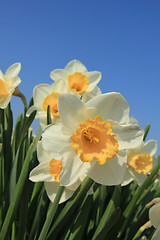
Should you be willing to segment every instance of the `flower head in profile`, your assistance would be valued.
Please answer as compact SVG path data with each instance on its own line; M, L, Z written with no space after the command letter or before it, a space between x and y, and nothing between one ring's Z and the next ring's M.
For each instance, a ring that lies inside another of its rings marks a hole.
M126 149L134 148L139 145L143 138L143 130L136 124L129 123L129 106L125 99L118 93L107 93L95 97L86 103L84 103L76 96L72 94L63 94L59 96L58 103L58 109L61 120L61 125L56 125L48 126L42 135L42 147L54 158L58 153L62 159L62 170L59 177L62 185L71 185L75 183L79 177L79 176L87 174L91 178L100 184L109 185L116 185L121 183L124 177L127 160L127 156Z
M63 80L63 84L66 85L67 89L75 94L79 95L82 97L84 102L93 97L97 95L101 94L101 92L97 85L101 78L101 73L97 71L88 72L86 68L80 61L76 60L73 60L68 63L64 69L58 69L54 70L50 73L50 77L55 81L61 79Z
M140 186L144 182L146 178L148 173L152 170L154 163L154 156L157 150L157 142L154 140L150 140L145 143L143 142L137 147L133 149L128 149L127 152L127 167L123 183L122 184L122 185L126 185L132 181L135 180Z
M149 213L149 218L151 222L151 223L156 229L156 230L152 238L152 240L159 240L160 238L160 202L157 203L150 208Z
M11 65L4 74L3 74L1 70L0 71L0 108L5 109L10 101L12 95L15 90L15 88L19 85L21 81L18 75L21 69L21 65L20 63L16 63L12 65Z
M51 201L53 202L60 184L59 176L62 170L62 161L58 155L57 154L57 159L51 158L53 157L43 149L41 141L39 141L37 147L37 154L40 164L31 171L29 179L34 182L44 182L45 188L48 196ZM61 197L60 202L61 203L65 201L71 197L77 188L81 183L84 180L85 176L81 176L77 181L76 183L70 186L64 188L64 191Z
M40 122L42 129L47 125L47 110L48 104L50 107L50 111L52 122L53 123L60 119L58 111L57 103L58 97L61 93L65 93L66 91L61 80L58 81L51 85L49 84L40 84L35 87L33 91L33 95L34 105L29 108L26 115L28 116L35 110L37 110L36 117L36 118L40 119Z

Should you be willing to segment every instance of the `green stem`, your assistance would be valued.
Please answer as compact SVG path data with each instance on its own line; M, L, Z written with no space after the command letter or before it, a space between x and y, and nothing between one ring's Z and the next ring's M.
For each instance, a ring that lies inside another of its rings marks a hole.
M41 233L39 237L39 240L45 240L49 229L55 214L59 203L61 197L64 190L64 187L62 186L61 185L58 189L56 196L54 200L53 204L52 204L50 209L46 220L42 229Z

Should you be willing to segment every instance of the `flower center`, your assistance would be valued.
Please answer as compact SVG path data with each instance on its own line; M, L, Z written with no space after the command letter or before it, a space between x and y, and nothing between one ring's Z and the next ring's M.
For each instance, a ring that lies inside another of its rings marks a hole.
M87 162L91 161L95 158L96 158L98 163L102 166L106 161L108 157L110 159L117 155L119 145L116 139L115 138L116 135L112 134L112 130L111 125L109 122L105 121L102 122L102 117L98 116L94 119L96 120L90 119L89 119L85 122L80 123L79 126L80 127L76 130L76 134L71 135L72 146L75 150L77 154L80 154L80 158L83 162Z
M52 93L45 98L43 103L42 105L45 112L47 112L47 108L49 104L50 107L50 111L51 115L59 117L58 109L57 105L58 95L60 95L60 93L52 92L54 93Z
M9 84L4 81L0 79L0 95L5 96L9 95L8 89L9 85Z
M132 154L128 154L127 163L130 167L134 168L134 169L136 172L145 174L145 175L152 169L153 165L153 159L151 155L144 153L140 153L142 154L136 154L138 155Z
M49 165L50 166L49 170L49 174L54 177L55 181L59 183L59 176L62 169L62 162L61 160L51 159Z
M88 77L80 72L76 72L73 74L68 76L68 80L69 88L71 91L74 91L78 93L79 94L86 90L88 88L89 84Z

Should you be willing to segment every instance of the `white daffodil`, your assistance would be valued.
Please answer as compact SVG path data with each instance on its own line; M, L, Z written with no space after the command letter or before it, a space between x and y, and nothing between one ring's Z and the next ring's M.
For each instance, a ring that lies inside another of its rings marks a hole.
M157 149L157 142L154 140L150 140L145 143L143 141L139 146L134 149L128 149L127 152L127 166L125 175L124 180L122 184L122 186L129 184L130 182L134 180L140 185L142 185L146 178L148 173L152 170L154 163L154 159L153 155L156 153Z
M53 70L50 74L51 79L55 81L62 79L64 84L68 89L70 91L83 97L84 102L92 98L97 95L101 94L101 90L97 87L98 82L101 80L101 73L97 71L88 72L86 68L80 61L76 60L73 60L68 63L64 69L59 69Z
M149 213L149 218L152 224L156 229L156 230L152 238L152 240L159 240L160 238L160 202L156 204L150 208Z
M21 68L21 64L20 63L16 63L12 65L11 65L4 74L3 74L1 70L0 71L0 107L1 109L5 109L10 101L11 99L11 97L15 89L20 83L21 81L19 77L18 76L19 73Z
M49 153L46 152L42 147L41 141L39 141L37 147L37 154L40 164L31 171L29 179L34 182L44 182L45 188L48 196L51 201L53 202L60 184L59 177L60 173L62 170L62 161L58 155L57 154L57 159L52 158ZM61 197L60 202L61 203L65 201L71 197L77 188L81 183L84 180L85 176L81 176L77 181L76 183L70 186L66 186ZM91 189L89 193L92 193Z
M95 97L84 104L78 97L72 94L63 94L59 96L58 103L58 109L61 120L61 125L56 125L48 126L42 135L42 146L54 159L58 153L62 159L62 170L60 174L60 181L62 185L71 185L75 183L80 176L86 174L95 181L104 185L116 185L122 183L124 177L127 161L127 154L125 149L135 148L139 145L143 138L144 131L136 124L129 123L129 107L127 102L121 95L120 93L107 93Z
M33 95L34 105L30 107L27 111L26 116L29 116L35 109L36 111L37 109L36 118L40 119L40 123L43 130L46 125L47 125L47 108L49 104L50 106L50 110L52 122L53 123L60 119L59 116L57 105L58 96L62 93L64 93L66 92L66 88L63 86L63 82L60 80L51 85L49 84L40 84L35 87L33 91Z

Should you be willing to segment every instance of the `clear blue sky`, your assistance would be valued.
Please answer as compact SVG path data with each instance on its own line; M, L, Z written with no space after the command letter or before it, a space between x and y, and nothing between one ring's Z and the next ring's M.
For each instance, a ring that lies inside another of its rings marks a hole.
M53 83L49 76L51 70L58 68L64 68L69 61L75 59L79 60L91 71L97 70L102 72L102 79L99 85L103 93L110 91L118 91L125 97L129 104L131 113L139 122L143 129L149 121L151 124L151 129L147 139L157 139L159 146L160 144L160 0L100 0L102 1L84 0L78 1L74 0L26 1L1 1L0 26L0 69L4 72L12 64L16 62L21 62L22 66L20 74L22 82L19 87L22 92L26 95L28 101L31 98L34 86L41 83ZM12 108L14 112L14 118L16 118L19 111L23 111L23 107L19 99L12 97ZM33 125L36 129L37 121ZM157 152L160 153L160 145Z

